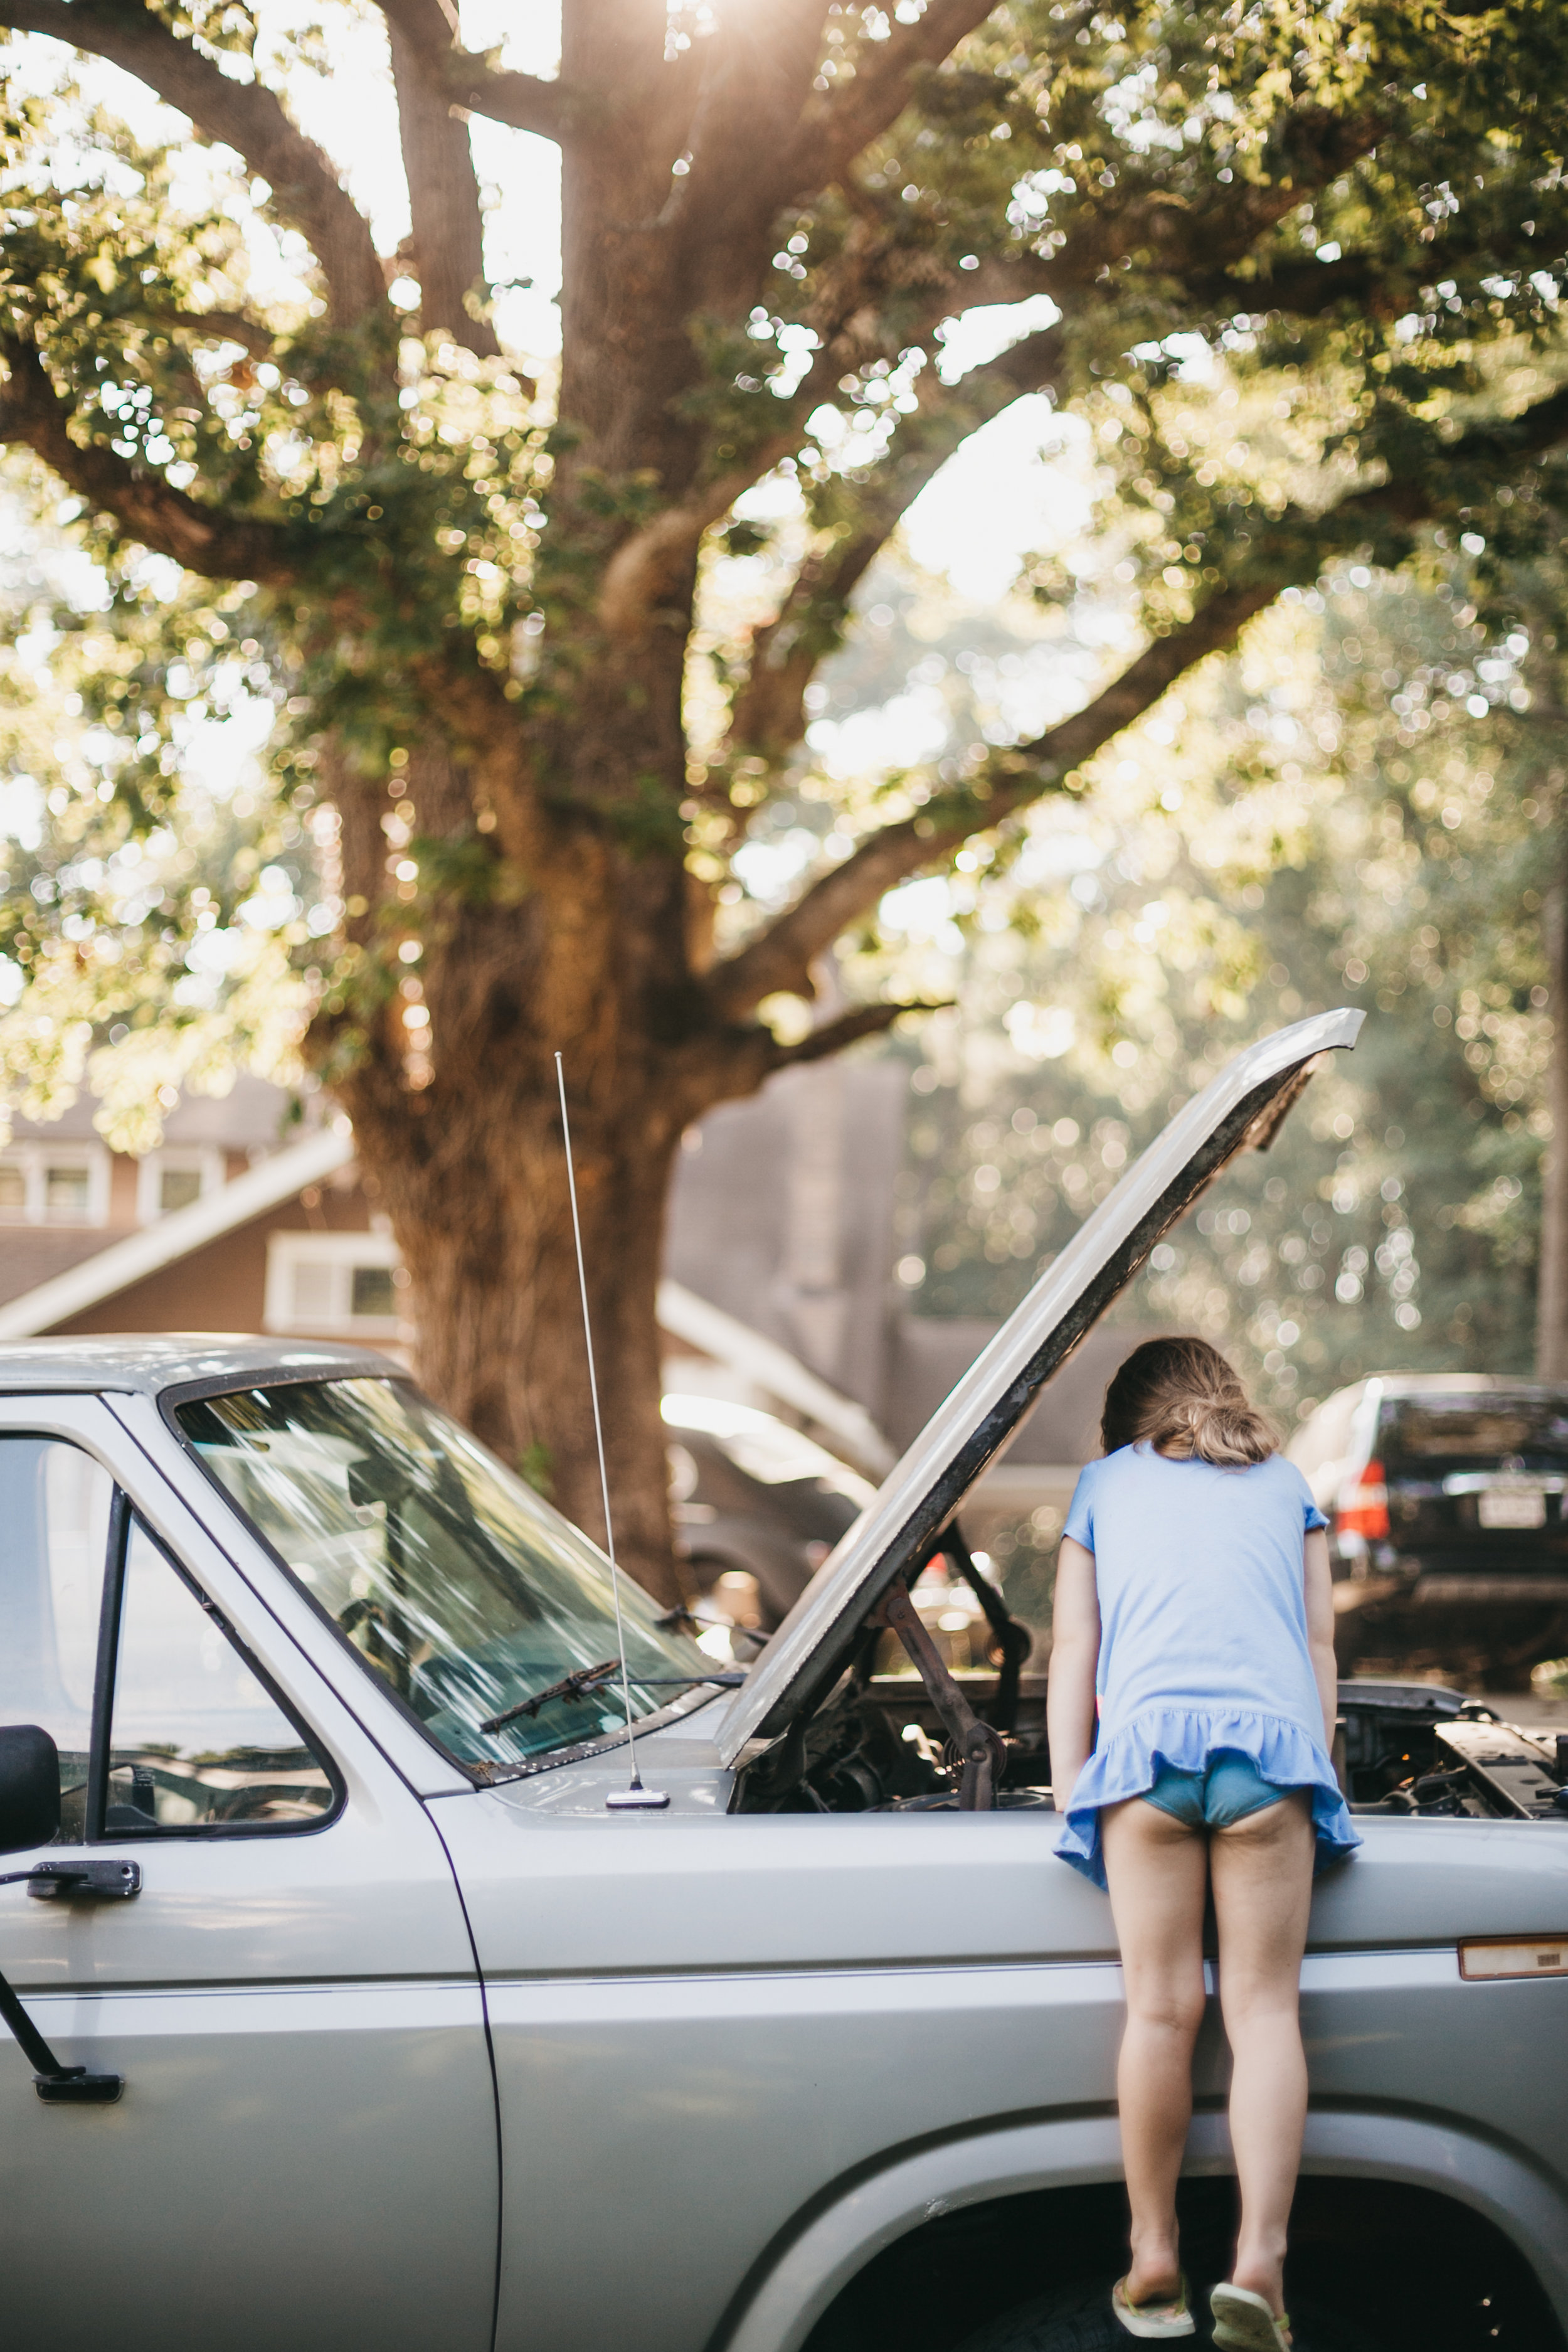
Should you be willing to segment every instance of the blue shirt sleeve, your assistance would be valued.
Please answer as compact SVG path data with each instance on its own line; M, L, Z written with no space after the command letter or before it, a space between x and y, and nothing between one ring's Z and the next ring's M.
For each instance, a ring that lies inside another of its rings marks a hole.
M1092 1553L1094 1549L1093 1531L1093 1486L1099 1464L1090 1464L1082 1470L1075 1486L1063 1529L1063 1535L1071 1538Z
M1329 1523L1326 1517L1317 1507L1304 1476L1294 1465L1286 1464L1298 1494L1303 1515L1303 1533L1326 1528Z

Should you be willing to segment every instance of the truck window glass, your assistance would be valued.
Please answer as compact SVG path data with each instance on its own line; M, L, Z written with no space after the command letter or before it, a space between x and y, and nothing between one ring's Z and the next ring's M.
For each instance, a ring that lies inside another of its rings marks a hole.
M175 1417L203 1462L373 1673L382 1676L445 1750L459 1761L505 1763L617 1728L624 1719L618 1683L559 1695L498 1729L484 1729L487 1720L618 1654L608 1565L589 1541L458 1425L433 1410L408 1383L371 1378L250 1388L179 1405ZM657 1624L654 1602L628 1577L622 1591L634 1714L653 1712L713 1669L695 1643Z
M1440 1460L1451 1465L1487 1466L1503 1457L1520 1456L1531 1464L1568 1464L1568 1406L1563 1397L1490 1397L1483 1394L1392 1401L1384 1406L1378 1433L1379 1455L1388 1462Z
M0 1554L0 1722L35 1722L50 1734L59 1749L62 1790L60 1843L83 1841L97 1653L112 1479L99 1463L72 1444L39 1435L18 1433L0 1436L0 1521L6 1538Z
M336 1791L328 1770L231 1640L219 1618L204 1603L138 1520L132 1519L126 1549L112 1702L105 1832L110 1836L270 1830L315 1824L334 1807Z

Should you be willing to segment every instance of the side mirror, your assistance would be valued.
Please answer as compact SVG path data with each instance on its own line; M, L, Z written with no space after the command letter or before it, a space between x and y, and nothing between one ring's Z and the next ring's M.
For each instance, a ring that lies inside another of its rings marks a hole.
M47 1844L58 1832L61 1807L59 1759L56 1742L45 1730L34 1725L0 1726L0 1852L8 1853Z

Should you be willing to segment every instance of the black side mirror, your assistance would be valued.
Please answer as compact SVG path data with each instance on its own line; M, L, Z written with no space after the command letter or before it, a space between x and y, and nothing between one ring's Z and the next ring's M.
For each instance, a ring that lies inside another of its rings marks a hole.
M7 1853L47 1844L58 1832L61 1807L59 1759L56 1742L44 1729L33 1725L0 1726L0 1852Z

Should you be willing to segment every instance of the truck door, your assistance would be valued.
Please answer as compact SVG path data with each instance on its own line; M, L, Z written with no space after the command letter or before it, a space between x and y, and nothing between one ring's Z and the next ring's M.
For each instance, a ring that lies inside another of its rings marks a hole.
M37 1896L25 1884L0 1887L0 1967L60 2061L123 2078L113 2104L46 2105L22 2049L0 2029L0 2263L9 2337L43 2352L152 2352L212 2341L233 2352L337 2352L346 2342L388 2352L489 2352L499 2197L494 2100L474 1958L449 1864L426 1812L99 1398L0 1399L0 1722L40 1724L61 1751L62 1821L56 1844L0 1862L6 1872L77 1857L138 1864L142 1884L134 1897Z

